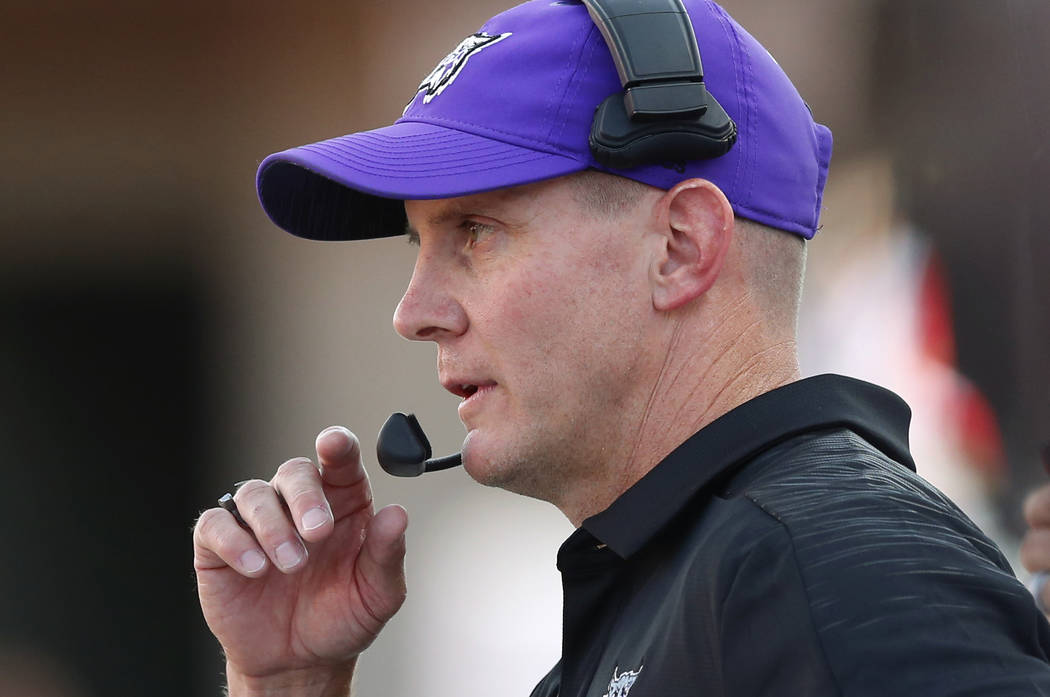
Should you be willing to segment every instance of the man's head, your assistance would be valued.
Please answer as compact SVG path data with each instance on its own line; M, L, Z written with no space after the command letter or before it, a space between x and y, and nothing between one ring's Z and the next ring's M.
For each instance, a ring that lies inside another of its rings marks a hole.
M420 246L413 278L395 316L395 326L404 337L437 342L440 378L447 388L465 398L459 413L468 430L463 460L478 480L549 500L568 514L594 512L594 502L572 500L579 492L607 503L689 433L717 413L721 386L747 371L764 370L769 355L794 355L794 319L804 255L802 241L815 233L830 151L830 132L818 124L771 56L712 1L686 1L701 51L707 88L737 124L738 140L729 153L712 160L653 162L618 171L599 164L587 141L596 105L622 88L609 50L583 5L567 0L534 0L495 17L442 61L424 81L397 124L275 154L261 165L257 182L264 207L276 223L297 235L317 239L356 239L399 234L407 227ZM769 375L767 389L784 375Z
M801 270L803 246L799 238L751 224L738 224L722 191L706 180L690 179L666 191L605 174L586 172L527 185L451 199L405 202L411 237L420 247L412 280L395 314L395 329L406 338L437 343L439 377L445 388L464 398L458 412L468 431L463 453L466 470L479 481L554 502L566 512L589 510L593 499L608 501L637 478L639 461L650 465L690 432L702 415L689 412L704 399L694 393L706 375L710 388L721 378L720 362L736 365L752 354L792 342L797 297L783 292L800 286L800 281L782 282L789 269ZM782 279L778 283L766 276L772 268Z

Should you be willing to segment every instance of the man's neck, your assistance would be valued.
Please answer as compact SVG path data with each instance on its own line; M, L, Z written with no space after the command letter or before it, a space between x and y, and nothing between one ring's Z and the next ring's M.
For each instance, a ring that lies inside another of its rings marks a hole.
M776 341L760 335L761 325L751 324L717 342L714 336L708 335L707 350L690 353L682 350L678 344L696 337L686 337L677 329L667 348L667 356L685 358L664 361L640 418L635 419L635 429L624 441L624 449L602 464L604 480L587 482L587 486L574 487L577 498L566 497L558 506L577 528L588 517L602 511L692 435L727 412L760 395L799 379L800 375L795 340Z

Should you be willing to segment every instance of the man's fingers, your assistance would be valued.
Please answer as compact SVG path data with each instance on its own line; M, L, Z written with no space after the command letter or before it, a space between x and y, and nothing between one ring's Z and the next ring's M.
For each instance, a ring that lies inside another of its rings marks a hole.
M1020 559L1024 567L1029 571L1033 573L1040 571L1050 571L1050 529L1034 529L1028 531L1024 538L1020 550Z
M222 568L228 566L244 576L257 577L265 572L268 560L251 534L241 527L232 514L220 508L213 508L204 512L198 520L193 532L194 554L194 566L198 571Z
M380 510L371 521L367 529L364 544L358 559L355 578L364 605L371 617L380 623L384 623L391 618L404 602L406 591L404 561L406 548L405 533L408 523L406 510L399 505L390 505Z
M242 485L234 495L234 500L241 516L254 535L259 545L269 558L282 572L291 573L303 565L307 557L307 551L274 488L268 483L258 480L250 480Z
M356 436L343 426L331 426L320 432L316 440L316 448L324 482L337 487L346 487L355 485L367 478L361 459L360 444Z
M322 487L320 472L313 462L305 458L294 458L283 463L270 483L282 497L300 535L307 541L316 542L325 538L332 531L333 517Z
M361 513L371 515L372 507L372 494L368 477L362 463L360 445L356 436L346 428L339 426L333 426L321 431L316 440L316 447L327 498L336 521L340 521L347 517Z
M1029 526L1034 527L1050 527L1050 485L1045 485L1030 494L1026 499L1023 506L1023 511L1024 517Z

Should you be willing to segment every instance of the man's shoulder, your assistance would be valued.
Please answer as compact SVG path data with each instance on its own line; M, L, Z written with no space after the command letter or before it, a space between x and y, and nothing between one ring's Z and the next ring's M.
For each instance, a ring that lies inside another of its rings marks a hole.
M895 668L906 663L916 670L894 677L897 694L955 694L959 686L1034 681L1050 685L1046 664L1047 636L1029 595L1013 576L1002 554L951 501L920 477L847 429L832 429L790 439L755 458L720 490L708 510L724 534L719 541L725 551L718 611L727 663L747 682L754 666L752 657L775 644L774 653L797 652L796 644L805 644L820 665L826 665L841 694L877 694ZM1021 694L1013 691L978 692L973 694ZM742 625L751 628L743 634L736 630ZM823 678L815 668L811 679ZM947 639L953 648L944 654Z
M865 563L873 558L902 561L909 556L930 561L946 557L963 558L987 571L1011 573L1002 553L952 501L906 466L895 461L854 432L841 427L790 439L759 456L726 487L725 495L746 499L770 518L778 522L790 538L799 565Z

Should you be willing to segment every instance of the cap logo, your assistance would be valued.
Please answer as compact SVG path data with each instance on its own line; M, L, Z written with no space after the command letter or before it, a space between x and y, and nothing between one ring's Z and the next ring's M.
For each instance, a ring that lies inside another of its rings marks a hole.
M422 82L417 89L417 93L426 90L422 103L427 104L436 96L442 93L456 78L462 70L469 58L480 51L510 36L510 32L496 35L480 32L466 38L451 52L446 56Z

